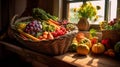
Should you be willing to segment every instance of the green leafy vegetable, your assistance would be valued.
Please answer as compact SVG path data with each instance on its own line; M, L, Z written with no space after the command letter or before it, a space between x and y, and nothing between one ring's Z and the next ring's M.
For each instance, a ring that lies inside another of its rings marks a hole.
M52 25L47 24L47 21L43 21L42 23L42 27L43 31L50 31L51 32L55 30L55 27Z
M94 29L90 29L90 35L93 37L97 35L96 32L96 30Z
M32 16L37 19L46 20L50 19L57 20L59 19L55 16L53 16L48 13L42 9L38 8L34 8L33 11L33 12Z

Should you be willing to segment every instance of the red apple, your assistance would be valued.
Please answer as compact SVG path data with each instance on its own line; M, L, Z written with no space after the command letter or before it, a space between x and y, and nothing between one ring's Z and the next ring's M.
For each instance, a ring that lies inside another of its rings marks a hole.
M110 39L102 39L101 43L104 44L107 49L111 48L110 43Z

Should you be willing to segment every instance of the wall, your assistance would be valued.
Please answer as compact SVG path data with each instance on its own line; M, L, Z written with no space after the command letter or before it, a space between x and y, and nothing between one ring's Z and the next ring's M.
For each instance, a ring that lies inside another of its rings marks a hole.
M6 31L9 24L9 1L7 0L1 0L1 28L2 30L0 31L5 32ZM1 33L0 32L0 34L1 34Z
M117 18L120 18L120 0L117 0L118 5L116 6L118 7L117 14Z
M0 1L0 32L1 30L1 0Z
M54 0L52 1L53 0L49 1L50 3L49 4L45 2L48 2L47 0L46 1L43 1L43 0L39 0L39 4L38 5L40 7L51 13L52 14L60 18L62 18L62 0ZM18 14L21 15L25 10L27 5L27 0L15 0L15 14ZM29 1L29 0L28 0ZM43 2L43 3L42 3ZM50 4L51 3L51 4ZM32 5L32 4L31 5ZM51 10L50 10L51 9Z
M62 17L62 0L54 0L54 5L53 9L54 7L53 11L53 15L57 16L57 18L58 16L60 20Z
M38 7L39 7L45 10L45 11L51 13L49 14L53 14L54 10L53 12L54 8L54 0L39 0Z
M53 0L27 0L23 1L25 0L19 0L21 1L16 0L16 2L15 6L16 4L15 11L16 9L15 13L23 14L21 15L24 16L28 16L32 14L32 9L36 7L38 7L44 9L45 11L51 13L49 14L53 14L53 8L54 10L53 5ZM22 3L22 7L21 5Z
M10 22L12 18L15 14L20 14L24 11L26 3L26 0L9 0L11 1L7 0L0 0L0 35L5 32L6 32L9 26Z
M15 14L21 15L25 10L27 2L27 0L15 0Z

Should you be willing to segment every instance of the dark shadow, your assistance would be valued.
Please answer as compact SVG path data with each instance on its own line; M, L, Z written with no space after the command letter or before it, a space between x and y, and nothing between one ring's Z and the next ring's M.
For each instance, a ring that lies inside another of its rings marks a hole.
M6 57L0 60L0 67L32 67L32 65L31 64L26 62L22 60L17 56L15 55L11 55L13 56Z
M74 54L76 55L72 56L72 58L83 59L87 57L86 55Z
M92 67L97 67L90 64L94 63L93 62L94 58L93 58L86 64Z

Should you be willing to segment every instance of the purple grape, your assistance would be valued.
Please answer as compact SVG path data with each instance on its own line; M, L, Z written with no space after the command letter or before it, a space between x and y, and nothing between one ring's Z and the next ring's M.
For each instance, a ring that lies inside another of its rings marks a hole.
M27 33L31 34L32 35L37 36L35 35L39 32L42 32L42 29L41 22L36 20L34 20L29 23L28 24L25 29L24 31Z
M33 30L33 27L31 25L30 29Z

